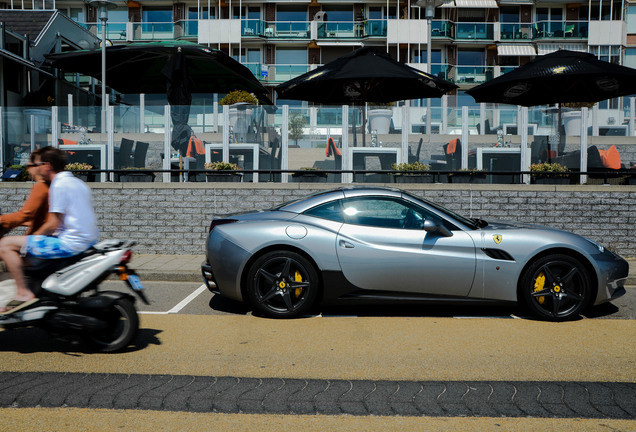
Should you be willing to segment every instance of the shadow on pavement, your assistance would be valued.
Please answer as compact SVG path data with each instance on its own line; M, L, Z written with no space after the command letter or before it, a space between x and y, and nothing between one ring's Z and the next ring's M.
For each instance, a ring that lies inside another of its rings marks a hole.
M250 310L245 303L240 302L225 298L219 295L213 295L209 303L209 307L214 310L222 312L234 314L247 315L250 311Z
M69 336L64 339L57 339L41 329L35 328L19 328L17 329L7 330L0 332L0 352L16 352L24 354L34 353L51 352L65 353L72 356L97 353L97 351L91 349L90 345L83 341L80 336ZM141 350L146 348L150 345L161 345L161 340L157 337L161 330L143 328L138 331L137 336L132 345L122 352L132 352Z

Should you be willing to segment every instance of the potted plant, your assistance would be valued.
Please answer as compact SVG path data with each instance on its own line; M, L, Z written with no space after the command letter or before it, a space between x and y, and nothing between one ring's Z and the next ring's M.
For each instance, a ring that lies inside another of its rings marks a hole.
M74 163L69 163L65 166L65 170L70 171L77 177L86 182L93 182L95 179L95 173L89 172L95 168L91 165L86 163L72 162Z
M472 169L464 169L457 171L455 171L449 174L450 182L453 183L484 183L486 179L486 174L482 170Z
M391 119L393 114L392 106L394 105L394 102L385 103L377 102L368 102L369 111L368 109L369 132L373 134L374 130L376 134L388 134L390 130Z
M231 106L229 113L229 124L232 128L234 134L244 135L247 134L249 125L254 111L253 106L258 104L258 99L254 94L243 90L233 90L220 100L220 105L226 105Z
M129 167L124 169L125 172L119 175L119 181L124 182L154 182L154 173L147 168Z
M534 184L570 184L570 179L567 173L569 172L568 168L558 163L543 162L530 165L530 170L532 173L531 179Z
M205 169L213 172L206 173L206 182L240 182L243 174L238 172L233 172L240 169L238 165L234 163L219 161L214 162L209 162L204 165Z
M292 173L292 180L295 182L317 182L326 181L327 177L327 174L323 172L319 172L318 168L310 167L301 167L301 171Z
M396 171L401 171L403 172L393 174L395 183L432 183L434 177L428 172L430 168L429 166L418 161L413 163L401 163L392 165L392 169Z

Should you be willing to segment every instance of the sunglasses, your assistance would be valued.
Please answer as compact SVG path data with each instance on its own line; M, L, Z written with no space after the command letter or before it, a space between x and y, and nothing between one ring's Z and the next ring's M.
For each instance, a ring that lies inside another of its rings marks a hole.
M40 166L45 164L45 162L37 162L33 163L29 163L25 166L28 168L30 168Z

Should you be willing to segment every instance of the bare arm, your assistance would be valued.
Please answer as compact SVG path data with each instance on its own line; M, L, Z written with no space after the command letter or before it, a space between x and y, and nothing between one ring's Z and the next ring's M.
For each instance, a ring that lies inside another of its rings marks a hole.
M33 235L50 235L54 233L58 228L62 226L63 218L63 214L59 213L49 213L48 217L46 221L38 230L33 233Z

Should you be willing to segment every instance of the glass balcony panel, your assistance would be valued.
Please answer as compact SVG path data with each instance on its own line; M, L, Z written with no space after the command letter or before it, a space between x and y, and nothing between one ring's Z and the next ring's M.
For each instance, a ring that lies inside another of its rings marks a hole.
M587 39L588 35L588 21L539 21L533 24L533 38L566 39Z
M134 40L161 40L166 39L170 40L174 39L174 23L167 23L163 22L159 23L153 23L148 22L144 23L133 23Z
M346 22L325 22L324 25L319 25L318 29L319 37L322 38L347 38L362 37L363 28L362 23L356 23L348 21Z
M106 38L112 41L126 40L126 22L114 22L108 21L106 27ZM102 26L101 22L97 22L99 23L95 23L96 33L97 37L101 37Z
M274 71L274 76L270 77L270 81L280 82L284 82L303 74L309 71L309 64L277 64L273 65Z
M181 23L183 31L183 36L188 37L197 37L198 35L198 30L199 26L198 25L199 21L194 19L192 20L182 20Z
M365 31L367 36L374 37L386 37L387 33L387 27L386 20L367 20L365 23Z
M254 19L243 19L241 29L243 36L247 37L258 36L262 36L263 32L264 22L260 20Z
M431 37L448 38L452 38L452 32L454 23L446 20L433 20L431 24Z
M531 38L531 24L527 23L500 23L501 40L522 40Z
M455 83L472 84L481 84L494 77L494 67L478 66L457 66L455 69Z
M494 36L494 23L456 23L456 39L475 40L492 40Z
M302 21L278 21L274 22L268 22L264 32L265 36L269 37L284 38L308 38L310 30L310 23Z

